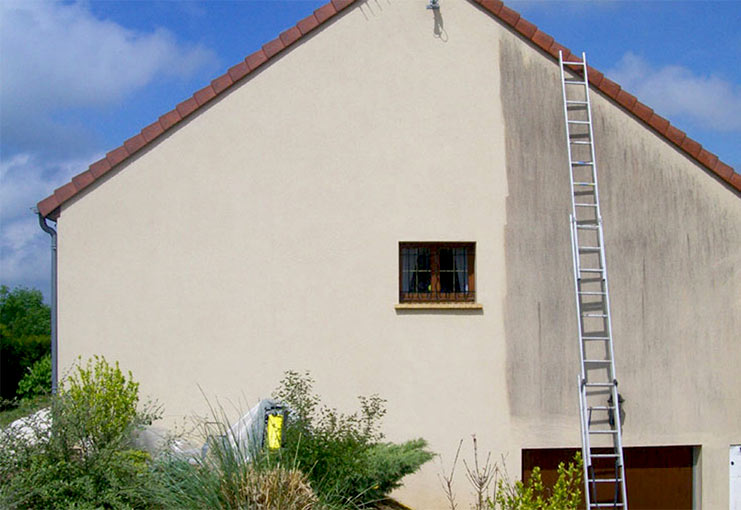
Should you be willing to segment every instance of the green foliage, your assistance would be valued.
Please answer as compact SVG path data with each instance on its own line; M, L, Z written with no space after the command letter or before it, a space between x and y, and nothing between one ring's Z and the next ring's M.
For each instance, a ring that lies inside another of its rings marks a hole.
M0 289L0 397L9 401L14 398L18 382L32 365L50 351L50 308L43 303L43 297L40 291L18 287L12 290L3 285Z
M298 468L307 473L315 490L323 501L331 504L354 505L360 506L381 499L394 488L399 486L403 477L418 470L423 464L433 458L433 454L426 450L427 444L422 438L399 445L380 442L383 436L380 432L380 421L385 414L384 400L377 396L360 397L360 411L347 415L340 413L335 409L320 405L320 399L313 391L313 380L310 375L288 371L273 396L288 405L292 411L285 430L285 451L293 460Z
M51 356L46 355L31 366L28 371L20 381L16 393L18 398L22 400L28 400L40 396L51 394L51 379L52 375Z
M137 411L138 384L124 377L117 365L111 366L102 358L96 357L84 366L78 365L63 391L52 400L51 408L28 421L25 432L16 428L4 431L0 437L0 508L149 508L162 489L159 479L149 467L149 454L131 448L131 434L140 425L154 418L152 410Z
M71 441L80 441L80 447L86 451L100 449L123 435L133 427L150 423L153 417L147 414L140 414L137 410L139 384L133 380L131 372L125 376L119 367L118 362L111 366L103 357L95 356L82 365L80 359L60 390L61 412L55 413L55 419L60 421L65 432L69 434Z
M558 479L551 490L546 489L543 483L539 468L535 467L527 482L517 481L513 484L506 478L498 480L495 499L489 502L491 509L510 510L575 510L582 507L581 489L583 468L581 454L577 453L573 461L566 465L562 462L558 467Z

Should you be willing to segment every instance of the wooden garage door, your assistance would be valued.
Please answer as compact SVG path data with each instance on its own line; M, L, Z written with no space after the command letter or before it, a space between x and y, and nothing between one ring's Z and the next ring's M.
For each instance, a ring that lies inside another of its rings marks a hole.
M667 446L665 447L630 447L624 449L628 495L628 505L631 510L692 510L693 462L694 446ZM544 483L548 487L552 486L556 479L558 462L567 462L572 459L578 449L572 448L561 449L523 449L522 454L522 478L526 481L535 466L540 466Z

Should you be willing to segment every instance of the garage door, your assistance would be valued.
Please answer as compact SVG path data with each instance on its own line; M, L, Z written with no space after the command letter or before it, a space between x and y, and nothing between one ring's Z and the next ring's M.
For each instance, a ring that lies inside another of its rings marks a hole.
M663 447L632 447L624 448L628 496L628 505L631 510L691 510L693 499L693 464L695 446L667 446ZM545 486L552 486L557 476L557 467L560 462L568 462L578 450L572 447L561 449L527 449L522 451L522 478L527 479L535 466L540 466Z

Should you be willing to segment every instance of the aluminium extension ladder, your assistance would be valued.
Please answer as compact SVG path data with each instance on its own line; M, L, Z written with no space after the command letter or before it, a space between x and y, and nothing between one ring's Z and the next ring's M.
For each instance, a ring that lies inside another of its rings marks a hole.
M563 55L559 52L564 111L570 172L572 207L570 218L575 293L578 316L581 372L578 378L586 509L614 509L628 510L621 431L620 405L615 368L602 221L600 209L586 56L583 52L581 61L563 61Z

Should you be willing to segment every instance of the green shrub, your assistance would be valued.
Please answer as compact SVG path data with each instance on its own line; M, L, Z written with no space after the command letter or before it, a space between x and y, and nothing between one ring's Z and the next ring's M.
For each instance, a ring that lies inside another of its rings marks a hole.
M517 481L513 484L505 477L497 482L495 499L489 502L491 509L508 510L575 510L582 507L582 472L583 468L581 454L577 453L573 461L567 465L560 463L557 470L558 477L556 482L551 490L545 488L538 466L534 468L527 482Z
M349 415L341 414L335 409L320 405L320 398L312 392L314 382L310 375L289 371L281 382L274 396L289 406L291 410L285 432L283 455L288 457L300 469L308 474L311 484L325 503L361 506L382 499L393 489L399 486L403 477L416 471L434 456L427 448L427 443L422 439L407 442L401 445L381 442L380 421L385 414L384 400L377 396L359 398L361 406L360 411Z
M52 399L50 410L28 421L25 431L7 428L0 436L0 508L149 508L163 490L159 479L149 467L149 454L131 448L131 434L139 426L152 420L156 413L149 409L137 410L138 385L122 374L117 364L111 367L103 358L96 357L85 365L78 365L58 396Z
M51 394L51 380L52 374L51 355L46 355L31 366L28 371L19 382L16 394L17 398L23 400L28 400L40 396Z

